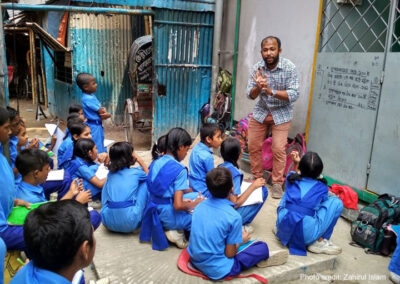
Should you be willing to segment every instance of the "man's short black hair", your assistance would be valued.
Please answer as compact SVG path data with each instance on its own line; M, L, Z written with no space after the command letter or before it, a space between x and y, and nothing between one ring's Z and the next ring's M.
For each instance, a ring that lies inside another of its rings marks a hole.
M95 77L92 74L88 73L79 73L76 78L76 82L79 88L83 91L84 86L88 84L89 84L90 80L91 80Z
M224 167L213 168L210 172L207 173L206 178L206 182L208 190L209 190L213 197L218 198L226 198L233 187L233 183L231 171Z
M202 127L200 129L200 138L202 143L206 143L206 139L208 136L211 140L217 132L217 131L221 131L218 125L216 124L208 123L204 123Z
M26 149L20 152L17 156L16 161L15 163L16 167L23 177L30 173L31 172L37 170L41 171L45 165L50 164L50 158L49 158L47 153L39 149L32 148L34 149Z
M86 207L74 200L62 200L55 202L50 202L42 205L28 214L23 227L24 231L24 238L26 245L28 255L37 267L55 272L72 264L77 253L83 242L87 240L92 247L93 245L93 231L89 213Z
M268 36L264 38L261 42L261 49L262 49L264 42L270 39L275 39L277 42L279 50L281 47L281 41L278 37L274 36Z

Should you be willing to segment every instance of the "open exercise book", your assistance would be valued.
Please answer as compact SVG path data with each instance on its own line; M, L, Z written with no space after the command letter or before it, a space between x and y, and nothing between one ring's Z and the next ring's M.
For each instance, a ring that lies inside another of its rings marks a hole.
M95 174L97 178L102 179L106 178L109 172L109 170L105 166L104 164L100 164L99 168L98 169Z
M245 206L262 203L263 202L263 198L262 187L258 187L260 188L255 189L252 193L247 199L240 207ZM247 188L251 185L251 183L243 181L241 187L241 194L243 194Z
M64 178L64 169L60 169L62 170L53 170L49 172L48 176L46 181L62 181Z

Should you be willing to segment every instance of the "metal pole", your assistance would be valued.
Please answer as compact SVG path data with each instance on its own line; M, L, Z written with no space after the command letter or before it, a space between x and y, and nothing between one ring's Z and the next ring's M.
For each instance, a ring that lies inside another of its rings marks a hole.
M240 18L241 0L237 0L236 18L235 33L234 54L233 70L232 79L232 100L231 107L232 105L231 116L231 120L230 124L232 129L234 115L235 103L236 82L237 70L237 66L238 48L239 34L240 22Z
M6 84L7 82L5 81L6 77L6 71L5 73L6 68L5 64L5 56L6 56L5 52L4 39L3 22L2 15L2 10L0 6L0 105L2 106L6 106L6 101L7 103L6 96Z
M219 69L220 44L222 24L223 8L223 0L216 0L214 23L213 44L212 70L211 92L210 95L210 114L214 112L212 105L215 99L216 86Z
M92 7L73 6L57 5L34 5L22 4L6 3L2 3L0 6L5 9L19 10L34 11L60 11L88 13L100 13L119 14L142 15L154 15L154 12L150 10L140 9L132 9L114 8Z

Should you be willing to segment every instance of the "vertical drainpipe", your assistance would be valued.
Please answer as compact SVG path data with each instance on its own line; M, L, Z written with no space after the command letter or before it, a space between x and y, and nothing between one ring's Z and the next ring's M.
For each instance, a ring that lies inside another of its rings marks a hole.
M222 24L223 8L223 0L216 0L215 3L216 3L215 10L214 22L213 45L212 70L211 92L210 95L210 104L211 106L215 99L216 86L219 69L220 44ZM210 108L210 115L214 111L212 106Z
M6 106L7 102L7 98L6 83L7 85L6 78L6 64L5 59L6 53L5 55L4 34L3 25L2 10L0 6L0 106Z
M241 0L237 0L236 18L235 31L234 53L233 65L232 84L232 93L231 116L231 120L230 124L232 129L234 115L235 103L236 82L237 70L237 64L238 50L239 32L240 22L240 18Z

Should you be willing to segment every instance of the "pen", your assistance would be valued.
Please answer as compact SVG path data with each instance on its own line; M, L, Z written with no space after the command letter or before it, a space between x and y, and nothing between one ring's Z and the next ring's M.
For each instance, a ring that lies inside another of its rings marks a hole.
M17 260L23 267L26 263L23 262L21 258L17 258Z

